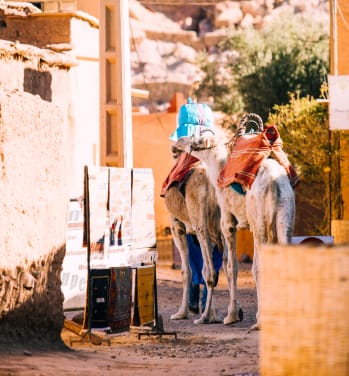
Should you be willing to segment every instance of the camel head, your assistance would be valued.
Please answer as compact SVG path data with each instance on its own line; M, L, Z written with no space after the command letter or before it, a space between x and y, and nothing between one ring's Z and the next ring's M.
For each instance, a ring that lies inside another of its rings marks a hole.
M177 149L184 151L188 153L199 151L209 150L215 148L219 145L227 145L231 139L232 135L230 131L218 126L216 126L213 128L197 127L197 131L190 136L182 137L177 140L174 145Z
M176 145L171 145L171 148L172 156L174 160L178 159L179 155L185 150L177 148Z
M194 134L190 136L180 138L176 141L175 146L178 149L190 153L194 151L201 151L211 149L217 146L215 135L215 131L211 129L208 129L203 132L197 135Z

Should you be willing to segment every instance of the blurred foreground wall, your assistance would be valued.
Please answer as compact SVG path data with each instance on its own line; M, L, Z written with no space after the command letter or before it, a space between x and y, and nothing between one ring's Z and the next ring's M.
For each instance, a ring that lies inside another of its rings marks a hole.
M339 376L347 376L349 372L349 322L347 318L347 313L349 309L349 280L348 276L349 260L349 243L345 245L331 247L321 246L265 246L261 253L261 295L260 318L261 323L260 342L260 375L265 376L307 376L311 375L322 376L334 375Z

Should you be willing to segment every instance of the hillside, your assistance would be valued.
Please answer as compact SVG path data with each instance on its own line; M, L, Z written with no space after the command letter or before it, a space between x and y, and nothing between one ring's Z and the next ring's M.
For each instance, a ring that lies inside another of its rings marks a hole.
M225 1L207 5L190 5L161 3L131 0L129 4L130 8L131 63L132 87L149 90L150 94L149 100L133 98L133 104L140 106L140 110L144 112L152 112L166 110L168 103L176 92L183 92L186 96L190 93L192 85L201 78L202 73L196 64L197 54L203 50L208 51L212 59L216 58L217 51L216 47L220 40L226 37L232 29L243 29L251 27L259 29L274 17L278 17L280 13L287 12L292 16L300 15L321 21L329 23L328 0L260 0L238 1Z

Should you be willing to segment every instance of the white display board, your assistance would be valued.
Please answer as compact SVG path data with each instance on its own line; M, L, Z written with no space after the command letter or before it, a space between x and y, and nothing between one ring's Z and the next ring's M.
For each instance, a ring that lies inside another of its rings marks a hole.
M144 263L156 262L157 258L154 207L154 181L151 169L137 169L101 167L89 170L90 216L90 241L91 245L90 266L94 269L106 269L111 267L128 266L138 266ZM70 200L66 242L66 253L63 263L61 277L64 300L63 306L65 310L83 308L86 300L87 274L87 248L84 244L84 200L82 195L80 198ZM106 204L109 196L109 205Z
M330 130L349 130L349 75L328 75L329 99L329 126Z

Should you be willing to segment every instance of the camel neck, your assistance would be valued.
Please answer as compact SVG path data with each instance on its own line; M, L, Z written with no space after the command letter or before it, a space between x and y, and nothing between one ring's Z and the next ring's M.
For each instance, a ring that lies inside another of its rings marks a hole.
M224 144L220 145L219 143L216 147L209 149L192 152L192 155L201 160L204 165L205 165L207 173L211 183L215 186L217 186L217 181L219 174L226 162L228 154Z

